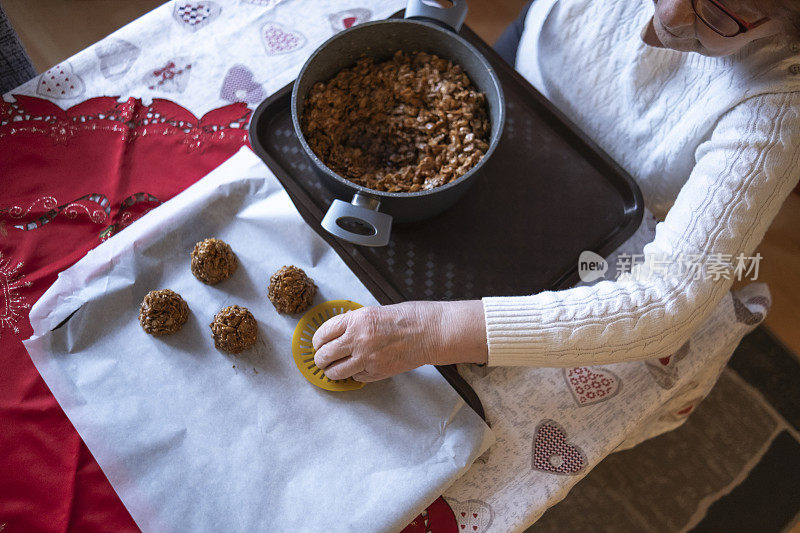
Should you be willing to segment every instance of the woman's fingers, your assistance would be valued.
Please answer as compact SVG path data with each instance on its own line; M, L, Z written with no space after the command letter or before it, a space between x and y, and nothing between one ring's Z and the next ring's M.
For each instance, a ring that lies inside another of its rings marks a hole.
M347 314L344 314L335 316L324 322L314 334L312 340L312 344L315 350L319 350L325 344L341 336L345 331L347 327Z
M348 344L344 342L342 338L340 337L322 345L320 349L315 352L314 361L317 367L324 370L333 363L339 360L351 356L351 350Z
M347 357L331 364L326 368L324 370L325 375L332 380L339 380L348 378L363 371L363 362L352 357Z

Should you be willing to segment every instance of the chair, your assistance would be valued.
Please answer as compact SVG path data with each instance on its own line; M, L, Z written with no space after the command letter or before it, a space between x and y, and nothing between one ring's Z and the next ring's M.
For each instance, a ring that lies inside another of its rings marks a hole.
M6 14L0 5L0 94L3 94L28 81L37 75L29 57L23 47Z

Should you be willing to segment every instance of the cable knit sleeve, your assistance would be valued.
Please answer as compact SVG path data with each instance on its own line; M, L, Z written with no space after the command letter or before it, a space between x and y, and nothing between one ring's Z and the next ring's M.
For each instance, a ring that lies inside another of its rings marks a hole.
M667 356L678 349L711 312L730 288L733 280L702 275L695 276L669 269L668 273L646 275L649 267L641 266L613 281L603 281L593 286L514 297L488 297L483 299L490 365L571 366L611 363ZM800 92L755 96L732 109L720 118L709 138L698 146L695 155L696 164L663 223L657 226L655 239L644 248L645 255L672 259L693 256L706 265L710 258L752 254L784 200L797 183L800 175Z

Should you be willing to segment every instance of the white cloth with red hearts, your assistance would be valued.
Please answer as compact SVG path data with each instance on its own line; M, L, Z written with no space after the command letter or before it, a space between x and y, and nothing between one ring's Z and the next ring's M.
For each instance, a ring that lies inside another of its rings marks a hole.
M684 345L672 355L659 359L599 366L563 368L489 367L459 365L460 372L473 387L483 402L487 419L496 435L496 443L443 495L454 510L460 531L487 532L522 531L567 495L568 491L607 455L632 446L681 425L710 391L742 337L763 320L772 300L765 284L754 283L736 292L731 292ZM641 253L643 246L653 238L654 222L648 211L639 230L608 259L613 264L615 255Z
M161 6L11 92L52 99L64 108L91 97L112 95L141 97L146 103L153 98L164 98L175 101L198 116L231 102L245 102L253 107L266 97L294 79L303 63L313 50L334 34L359 23L385 18L406 6L404 0L318 0L174 0Z

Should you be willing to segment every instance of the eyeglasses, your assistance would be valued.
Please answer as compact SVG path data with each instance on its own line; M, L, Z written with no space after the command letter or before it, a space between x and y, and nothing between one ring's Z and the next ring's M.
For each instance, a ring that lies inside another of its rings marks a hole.
M764 17L754 22L750 23L743 20L726 7L716 0L693 0L692 5L695 12L699 19L714 31L724 37L732 37L753 29L768 21L769 17Z

